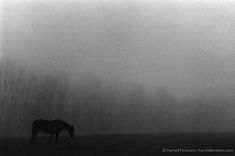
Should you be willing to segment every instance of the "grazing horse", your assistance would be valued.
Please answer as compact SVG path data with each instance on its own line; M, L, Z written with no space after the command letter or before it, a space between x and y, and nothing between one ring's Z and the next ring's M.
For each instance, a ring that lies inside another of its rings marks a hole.
M64 121L60 120L55 120L51 121L40 119L36 120L35 120L32 125L32 131L31 144L36 143L36 139L37 135L40 131L51 134L50 139L49 137L48 143L50 143L54 135L55 133L56 135L56 143L58 142L58 138L59 134L62 130L67 130L71 137L72 138L74 138L74 127L71 125L70 125Z

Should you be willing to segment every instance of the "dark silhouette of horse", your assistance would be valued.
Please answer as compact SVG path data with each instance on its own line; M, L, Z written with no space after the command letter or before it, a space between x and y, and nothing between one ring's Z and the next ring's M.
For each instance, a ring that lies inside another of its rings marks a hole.
M74 127L71 125L70 125L64 121L60 120L55 120L51 121L40 119L36 120L35 120L32 125L32 131L31 144L32 144L36 143L36 139L37 135L40 131L51 134L50 139L49 137L48 143L50 143L54 135L56 135L56 143L58 143L58 137L60 132L64 130L67 130L72 139L73 137L74 139Z

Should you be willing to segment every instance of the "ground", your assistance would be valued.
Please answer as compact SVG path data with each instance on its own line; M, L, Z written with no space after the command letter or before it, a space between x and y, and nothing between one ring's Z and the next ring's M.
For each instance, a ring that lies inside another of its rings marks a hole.
M53 142L46 144L48 137L39 137L37 145L30 145L30 138L23 137L19 138L2 138L0 144L0 155L3 156L46 156L105 156L137 156L176 155L235 155L235 133L178 133L170 134L158 133L153 134L142 134L120 135L95 135L77 136L72 140L67 136L60 136L58 145Z

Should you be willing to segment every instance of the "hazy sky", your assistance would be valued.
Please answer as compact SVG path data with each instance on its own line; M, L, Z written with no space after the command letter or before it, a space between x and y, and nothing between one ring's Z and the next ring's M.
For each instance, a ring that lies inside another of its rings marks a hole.
M190 93L203 91L208 92L219 92L232 95L235 89L235 2L231 0L135 0L128 1L124 0L81 0L77 1L67 0L3 0L2 6L1 25L3 29L1 38L4 55L16 58L31 66L39 67L43 70L65 70L71 72L73 75L82 71L87 71L95 73L102 77L135 81L140 83L149 87L156 86L168 88L177 93Z

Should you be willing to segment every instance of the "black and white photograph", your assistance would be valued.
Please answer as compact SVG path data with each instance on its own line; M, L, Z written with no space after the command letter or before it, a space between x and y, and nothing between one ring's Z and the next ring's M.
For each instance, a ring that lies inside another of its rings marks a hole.
M230 0L0 0L0 156L153 156L176 155L235 155L235 0Z

